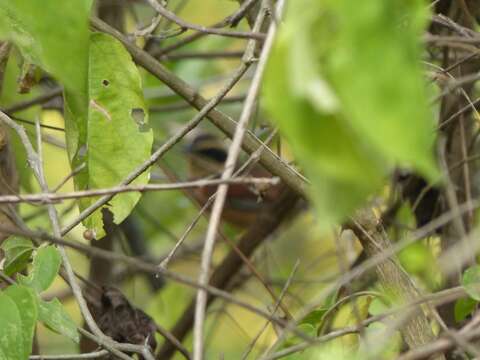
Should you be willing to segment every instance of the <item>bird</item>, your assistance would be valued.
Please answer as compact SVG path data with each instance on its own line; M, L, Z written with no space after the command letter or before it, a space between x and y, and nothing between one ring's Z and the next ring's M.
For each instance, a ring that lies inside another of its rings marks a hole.
M250 184L230 184L228 190L226 199L222 215L222 220L227 223L241 229L246 228L253 224L261 211L278 197L283 189L282 183L273 185L272 184L257 186ZM210 179L218 179L222 174L227 157L227 151L225 142L218 136L211 133L202 132L195 136L185 148L188 160L188 173L189 180ZM216 191L218 186L216 184L207 186L195 188L192 192L192 196L199 205L203 206ZM270 173L259 164L255 164L252 168L248 169L246 175L259 178L272 177Z

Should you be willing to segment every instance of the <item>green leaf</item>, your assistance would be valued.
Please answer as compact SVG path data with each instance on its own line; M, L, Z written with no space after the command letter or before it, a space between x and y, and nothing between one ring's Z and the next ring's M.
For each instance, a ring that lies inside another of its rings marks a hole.
M19 309L13 300L3 292L0 292L0 348L4 356L2 359L9 360L26 360L29 356L25 357L24 352L25 347L23 335L23 327L22 320Z
M72 340L77 343L79 342L79 335L77 330L77 326L70 316L65 310L59 300L55 298L49 302L38 299L39 311L39 320L43 322L48 328L57 333L66 336Z
M460 298L455 302L454 311L455 320L456 322L460 322L464 320L470 315L471 315L476 308L478 303L477 301L471 298Z
M334 36L335 49L328 48L322 49L322 41L318 47L319 55L327 56L322 50L330 50L331 58L325 61L326 73L346 112L349 123L364 141L370 143L391 162L413 166L425 174L433 177L437 174L433 154L434 118L429 106L427 93L421 63L422 48L420 42L428 20L428 9L423 0L370 1L359 8L352 7L349 0L328 0L325 7L331 23L336 22L335 28L323 26L316 27L318 38L326 39L330 34Z
M31 255L34 249L33 245L31 241L27 239L15 236L6 239L0 247L4 250L5 255L4 272L9 276L24 269L28 263Z
M316 329L322 322L323 318L325 314L329 309L327 308L320 308L322 309L317 309L312 311L308 314L301 320L300 324L308 324L314 326Z
M313 338L316 337L317 333L316 327L314 325L307 323L302 323L297 326L297 330L301 332L305 335ZM285 340L285 341L282 346L282 348L284 348L298 344L304 341L304 340L296 335L294 335Z
M467 269L464 273L462 279L462 285L469 296L475 300L480 302L480 267L478 264Z
M28 277L19 276L19 282L27 286L31 287L39 293L47 289L51 285L58 273L61 263L61 258L59 253L55 246L51 245L39 247L34 255L32 270Z
M426 22L425 6L421 0L408 1L396 0L391 2L371 1L360 9L351 6L350 0L298 0L289 4L285 22L280 30L267 69L265 83L265 104L285 136L312 183L312 193L320 224L324 226L343 220L365 201L367 197L380 189L385 177L395 165L410 166L431 177L437 174L433 157L432 145L434 141L433 117L429 109L420 61L421 57L420 36Z
M323 228L343 220L345 216L360 206L367 196L380 187L382 181L386 173L381 161L372 149L358 141L355 135L342 119L343 115L319 112L308 99L298 97L294 92L287 71L290 39L285 35L280 34L276 47L272 53L266 75L265 92L265 103L277 122L281 130L296 154L312 183L311 189L318 215L320 226Z
M41 2L25 0L0 0L0 35L13 41L22 51L23 55L32 62L42 67L60 80L67 90L75 92L86 87L89 36L88 21L91 4L91 0L73 0L66 2L55 0L46 0Z
M419 242L410 245L404 249L399 253L399 259L401 263L405 268L409 272L413 273L420 274L429 270L435 262L435 258L430 249L425 243Z
M79 184L81 188L90 188L88 189L111 187L119 184L125 177L139 166L150 156L153 139L153 134L148 125L148 115L144 100L140 76L138 71L129 54L120 42L106 34L94 33L91 38L88 88L89 89L88 128L88 148L86 152L88 179L82 179L88 183ZM120 223L131 211L140 198L140 193L128 193L116 196L109 203L108 209L113 213L115 223ZM85 222L85 226L95 231L98 239L104 234L101 209L90 216ZM150 172L146 171L133 184L144 184L148 182ZM96 199L86 199L80 203L82 209L88 206Z
M4 294L14 301L18 309L22 324L23 346L23 358L26 360L31 353L34 333L38 315L38 310L36 296L32 289L19 285L11 285L2 293Z

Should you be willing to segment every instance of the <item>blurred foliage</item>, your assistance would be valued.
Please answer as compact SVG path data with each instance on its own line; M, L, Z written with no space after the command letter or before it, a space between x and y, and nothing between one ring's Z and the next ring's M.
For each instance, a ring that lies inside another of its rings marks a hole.
M374 1L357 8L347 0L318 2L314 0L303 0L289 3L285 23L280 31L273 54L270 59L265 86L266 105L291 145L299 161L312 182L312 193L318 212L319 221L325 227L343 220L370 195L379 190L386 174L396 165L411 166L433 179L437 174L433 157L433 118L427 102L427 92L422 78L420 62L421 56L420 35L426 25L427 9L423 1L397 1L388 2Z
M480 265L474 265L465 270L462 279L462 285L470 297L476 301L480 301Z

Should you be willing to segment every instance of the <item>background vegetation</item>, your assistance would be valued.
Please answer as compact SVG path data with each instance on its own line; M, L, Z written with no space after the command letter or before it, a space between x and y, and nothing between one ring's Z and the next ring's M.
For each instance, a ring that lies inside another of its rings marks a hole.
M475 0L375 0L355 4L347 0L169 0L69 0L0 0L0 360L101 358L190 359L464 359L478 357L478 312L480 268L477 263L478 153L478 19L480 4ZM200 133L212 133L225 144L226 163L201 180L190 172L188 148ZM247 228L234 226L225 215L238 186L248 189L250 203L261 209ZM219 187L207 210L195 200L196 191L212 184ZM262 174L255 184L247 184L260 169ZM246 163L251 165L239 174L236 170ZM265 168L273 177L265 180Z

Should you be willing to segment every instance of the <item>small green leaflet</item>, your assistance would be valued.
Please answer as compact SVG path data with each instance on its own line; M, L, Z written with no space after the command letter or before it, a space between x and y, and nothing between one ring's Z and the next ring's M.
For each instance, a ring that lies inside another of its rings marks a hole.
M19 275L19 282L24 285L31 287L37 292L39 293L46 290L53 282L59 270L61 263L61 258L59 253L55 246L51 245L39 247L34 254L32 271L30 273L27 277Z
M467 269L464 273L462 279L462 285L469 296L476 301L480 301L480 267L478 264Z
M58 299L54 299L48 302L42 300L38 297L39 316L39 320L43 322L48 328L57 333L66 336L72 340L77 343L79 342L79 335L77 330L77 326L73 320L70 316L66 311Z
M34 249L33 245L31 241L27 239L15 236L11 236L4 241L0 247L5 252L5 256L4 271L9 276L24 269L29 262L30 257Z
M459 299L455 302L454 311L455 322L460 322L464 320L470 315L471 315L476 308L479 302L469 297L467 298L461 298Z
M22 296L21 317L25 324L24 318L33 310L35 315L29 316L36 324L38 312L38 319L44 323L51 330L68 337L75 342L79 342L79 335L77 331L77 326L70 316L65 310L59 300L55 298L49 302L45 301L40 298L40 293L48 289L53 282L58 273L61 263L61 257L56 247L52 245L40 247L35 251L33 261L32 269L28 276L18 275L18 280L23 286L12 285L4 292L10 296L10 294L17 295L14 300L19 305L21 297L18 294L21 289L20 295L25 294L30 295L28 299L30 303L25 303L27 296ZM31 349L31 343L29 345Z

